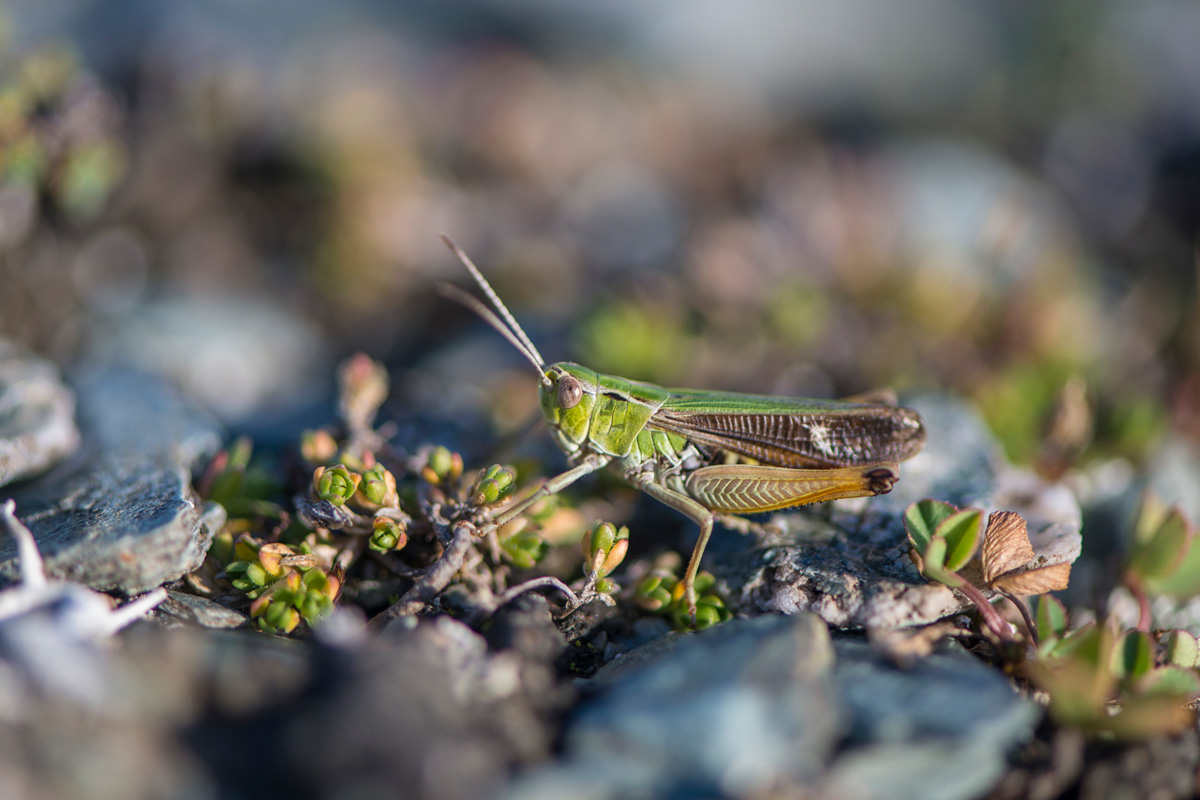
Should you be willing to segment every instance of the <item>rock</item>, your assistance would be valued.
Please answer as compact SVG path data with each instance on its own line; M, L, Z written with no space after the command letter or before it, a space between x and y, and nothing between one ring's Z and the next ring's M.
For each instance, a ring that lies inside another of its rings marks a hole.
M793 618L770 616L732 622L694 635L678 635L638 648L602 669L588 685L595 693L577 709L564 734L565 760L519 779L504 795L513 798L630 798L684 796L750 797L784 785L803 785L816 781L841 732L831 696L828 674L833 655L825 625L809 614Z
M904 670L889 664L865 643L841 640L833 645L837 658L833 681L849 722L847 739L825 778L825 796L901 800L953 800L980 797L1001 778L1006 766L1006 752L1031 734L1041 715L1039 708L1019 698L1002 674L957 649L935 654Z
M312 325L270 296L231 296L219 295L165 299L139 306L115 320L92 340L89 355L90 360L136 369L168 379L231 424L265 412L290 411L323 398L332 366L328 349Z
M521 675L527 663L514 649L490 654L484 638L447 616L429 620L406 619L392 624L384 634L355 647L310 649L318 679L303 695L256 714L241 716L234 732L224 719L213 718L199 731L206 761L228 793L309 796L392 796L402 787L402 795L442 800L465 800L494 796L514 766L548 758L554 737L524 689ZM261 733L268 729L274 745L267 761L258 757Z
M1031 474L1016 470L1001 461L997 444L979 416L966 402L943 396L925 396L908 403L923 415L928 436L924 451L900 467L901 478L891 493L877 497L841 501L777 516L771 523L780 533L758 547L740 550L708 564L718 581L718 590L743 611L789 613L812 611L834 626L871 628L926 624L962 609L967 602L945 586L925 581L912 563L902 517L909 504L929 496L958 506L1017 511L1027 520L1039 567L1076 559L1081 549L1081 516L1077 502L1065 487L1044 483Z
M79 443L79 433L74 421L75 402L73 394L60 378L57 369L49 362L31 355L4 339L0 339L0 486L38 474L74 452Z
M203 597L183 592L167 590L167 599L152 612L151 617L166 627L175 627L184 626L215 629L225 629L238 628L249 625L249 619L245 614Z
M589 694L566 725L561 761L520 776L502 796L537 800L567 796L583 798L818 796L865 798L935 798L945 800L978 796L1000 777L1006 750L1032 729L1040 712L1019 698L1002 675L960 652L940 654L904 670L891 665L860 641L830 641L825 625L811 614L792 617L770 616L736 620L696 634L671 636L621 656L583 685Z
M92 372L76 379L83 444L76 458L9 494L17 503L17 516L33 531L50 576L77 582L98 590L137 594L182 576L200 566L215 531L224 523L224 511L217 505L203 506L190 487L191 467L200 457L214 453L221 443L221 431L215 423L158 380L126 372ZM0 541L0 586L12 583L17 577L16 547L11 540Z

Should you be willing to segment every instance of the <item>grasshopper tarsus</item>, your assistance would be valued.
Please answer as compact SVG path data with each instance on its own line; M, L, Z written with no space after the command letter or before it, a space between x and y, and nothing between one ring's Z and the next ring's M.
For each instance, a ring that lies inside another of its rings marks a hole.
M890 466L885 466L874 469L866 473L870 490L876 495L890 492L898 480L898 474L895 468Z

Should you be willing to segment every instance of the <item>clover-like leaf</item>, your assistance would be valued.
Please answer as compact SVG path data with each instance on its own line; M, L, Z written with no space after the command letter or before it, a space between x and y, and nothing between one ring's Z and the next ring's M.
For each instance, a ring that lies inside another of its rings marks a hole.
M923 572L928 576L934 572L944 571L947 545L943 537L935 535L930 539L922 553L923 565Z
M1154 647L1149 633L1141 631L1129 631L1118 640L1112 655L1111 670L1117 678L1138 678L1148 673L1154 667Z
M1140 534L1136 539L1130 555L1128 569L1146 579L1161 578L1170 575L1183 563L1191 543L1191 533L1186 519L1178 509L1171 509L1152 532Z
M904 516L904 524L913 547L920 553L924 553L934 533L942 522L954 513L955 508L947 503L930 499L925 499L909 505Z
M1200 677L1194 670L1176 666L1167 666L1147 671L1143 676L1137 687L1141 694L1175 696L1186 702L1200 696Z
M1192 668L1200 664L1200 643L1187 631L1176 629L1168 632L1164 642L1164 660L1168 664L1186 668Z
M1148 490L1142 495L1134 528L1134 539L1138 542L1148 542L1162 525L1171 509L1156 492Z
M970 560L978 546L982 531L982 511L975 509L967 509L953 514L945 519L938 525L935 536L943 538L946 542L945 568L952 572L956 572L964 567Z
M1038 598L1036 606L1036 625L1039 637L1044 641L1051 639L1060 639L1065 635L1067 626L1067 616L1065 608L1061 601L1050 595L1043 594Z

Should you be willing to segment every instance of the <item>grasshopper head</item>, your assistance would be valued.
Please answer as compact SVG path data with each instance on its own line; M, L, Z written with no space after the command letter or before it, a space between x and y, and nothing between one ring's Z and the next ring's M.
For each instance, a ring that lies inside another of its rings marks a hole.
M590 419L596 400L598 377L596 371L568 362L560 362L547 367L544 373L546 380L541 383L539 390L539 398L542 411L555 439L568 455L578 452L587 439Z

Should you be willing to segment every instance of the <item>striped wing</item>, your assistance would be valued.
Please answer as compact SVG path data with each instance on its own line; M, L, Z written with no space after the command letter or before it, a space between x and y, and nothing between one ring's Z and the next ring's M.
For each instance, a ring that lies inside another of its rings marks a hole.
M881 404L863 404L671 389L672 395L651 418L647 426L683 435L695 443L730 451L768 465L802 469L845 467L899 462L914 456L924 445L925 435L920 416L911 409Z

